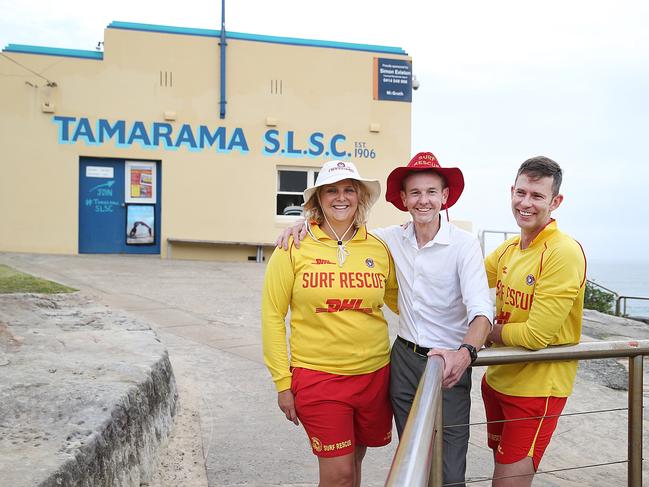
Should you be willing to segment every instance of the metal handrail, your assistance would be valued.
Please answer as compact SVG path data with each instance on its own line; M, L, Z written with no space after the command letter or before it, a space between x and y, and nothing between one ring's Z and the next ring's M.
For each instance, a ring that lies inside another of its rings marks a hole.
M636 300L645 300L649 301L649 297L641 297L633 296L617 295L616 293L616 297L615 316L627 316L627 300L633 299ZM624 302L623 311L624 312L620 313L620 303L623 299Z
M481 350L474 365L481 366L509 364L525 362L579 360L632 357L645 355L649 355L649 340L631 340L629 341L613 341L607 342L603 341L585 342L574 345L553 346L535 351L528 350L522 347L496 347Z
M439 356L433 356L428 359L426 367L421 379L403 432L386 481L386 486L394 486L423 487L428 485L433 455L433 443L436 437L439 437L440 425L436 419L437 412L440 408L442 395L441 386L444 364L443 359ZM439 472L441 468L441 464L435 470Z
M603 290L615 296L615 297L619 296L617 292L606 287L592 280L588 279L587 278L587 282L591 285Z
M635 487L642 487L642 430L643 356L649 355L649 340L632 340L630 341L598 342L586 342L575 345L550 347L536 351L532 351L519 347L500 347L481 350L474 365L479 366L548 361L582 360L629 357L628 420L628 486ZM436 446L441 443L441 435L435 435L435 448L431 451L433 443L432 432L441 430L441 414L435 414L440 410L441 380L438 357L431 357L420 381L414 401L385 485L395 487L426 486L425 479L431 478L430 486L441 487L441 462L442 450ZM437 471L433 473L430 468L432 464Z
M490 230L481 230L479 233L479 239L480 245L482 252L483 258L485 255L485 249L486 243L485 238L485 234L489 233L490 234L499 234L503 235L503 241L506 241L510 235L519 235L520 231Z

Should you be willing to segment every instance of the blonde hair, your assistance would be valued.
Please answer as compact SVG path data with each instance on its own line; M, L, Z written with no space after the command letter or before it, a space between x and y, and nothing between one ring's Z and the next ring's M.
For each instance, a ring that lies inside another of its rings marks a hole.
M365 185L361 182L354 179L350 179L351 183L355 190L358 196L358 206L354 218L354 227L358 228L364 225L367 221L371 207L370 194ZM304 205L304 217L309 222L313 221L320 226L324 221L324 214L320 202L320 193L325 186L320 186L313 194L309 200Z

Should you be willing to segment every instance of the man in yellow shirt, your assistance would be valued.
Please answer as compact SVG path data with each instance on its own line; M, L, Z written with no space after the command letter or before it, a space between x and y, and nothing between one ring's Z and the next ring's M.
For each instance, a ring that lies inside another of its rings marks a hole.
M586 258L579 243L559 230L551 214L563 202L563 196L559 193L563 172L557 163L546 157L534 157L524 162L519 169L511 193L511 207L522 234L505 242L486 258L485 263L489 286L496 288L496 318L493 329L488 338L495 346L521 346L534 351L554 345L577 344L580 338L586 275ZM492 487L530 487L542 456L552 436L560 414L572 390L577 368L577 361L562 361L490 366L483 379L482 390L488 424L488 444L494 451L495 466ZM521 418L531 418L525 420L507 421Z

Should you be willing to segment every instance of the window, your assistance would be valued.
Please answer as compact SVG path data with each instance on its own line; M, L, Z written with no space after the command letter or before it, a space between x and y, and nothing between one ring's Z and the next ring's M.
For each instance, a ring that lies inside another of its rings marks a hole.
M302 215L303 191L309 186L313 185L318 174L318 169L310 168L285 167L283 168L278 168L277 179L276 215L294 216L298 216Z

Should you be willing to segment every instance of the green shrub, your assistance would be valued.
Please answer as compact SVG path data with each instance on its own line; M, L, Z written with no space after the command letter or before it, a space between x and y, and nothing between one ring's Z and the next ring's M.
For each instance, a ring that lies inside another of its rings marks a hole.
M587 281L585 293L584 308L591 309L610 314L614 314L614 309L615 295L600 288L595 284L590 281Z

